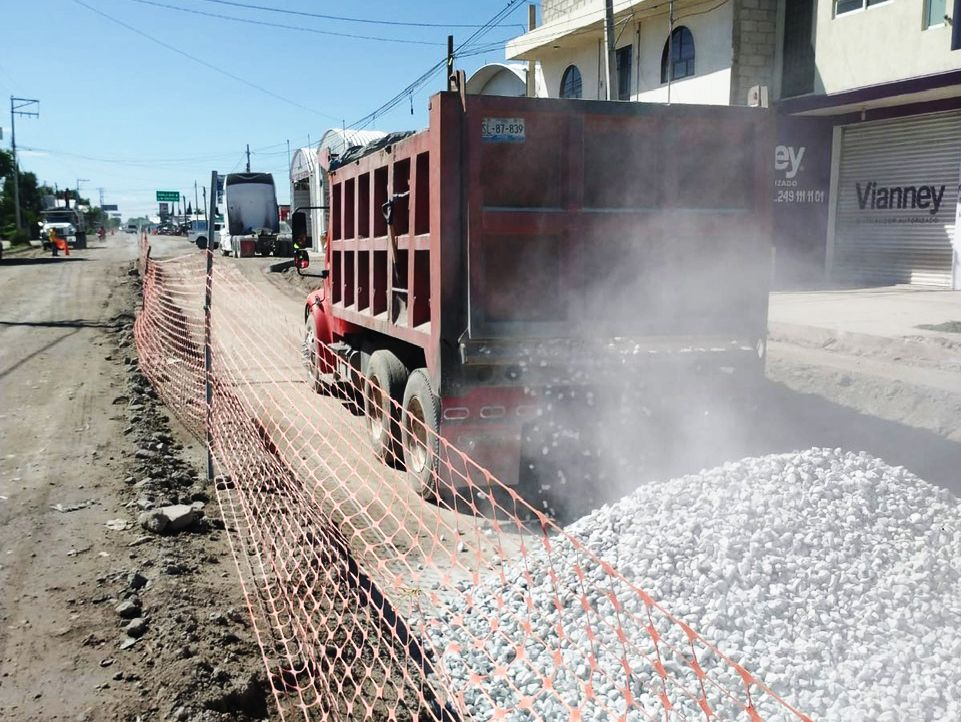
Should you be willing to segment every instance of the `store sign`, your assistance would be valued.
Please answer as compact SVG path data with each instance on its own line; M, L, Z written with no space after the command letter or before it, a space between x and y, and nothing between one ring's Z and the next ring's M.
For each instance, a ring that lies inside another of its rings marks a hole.
M858 205L861 210L927 210L928 215L936 216L941 207L947 184L935 185L926 184L910 185L880 186L877 181L869 181L864 183L856 182L855 187Z
M827 200L827 188L822 186L822 178L815 179L814 174L806 173L805 159L810 149L805 145L782 145L776 146L774 156L775 180L775 203L824 204Z
M779 271L790 273L794 269L807 269L815 276L823 263L827 233L833 124L830 119L779 116L777 123L777 139L773 155L773 185L772 192L774 228L773 241L776 247Z

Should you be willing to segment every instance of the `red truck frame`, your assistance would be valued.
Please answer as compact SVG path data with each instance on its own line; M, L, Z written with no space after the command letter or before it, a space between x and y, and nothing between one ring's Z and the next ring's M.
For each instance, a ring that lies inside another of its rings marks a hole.
M749 385L763 376L770 266L770 201L773 122L769 111L755 108L509 98L441 93L430 99L429 128L391 144L340 158L319 158L329 174L326 279L306 302L307 343L316 359L314 373L357 374L367 378L364 397L374 451L386 461L400 459L425 495L435 477L437 446L401 416L417 419L508 484L517 483L523 426L545 412L540 402L547 388L629 385L665 373L672 383L717 379Z

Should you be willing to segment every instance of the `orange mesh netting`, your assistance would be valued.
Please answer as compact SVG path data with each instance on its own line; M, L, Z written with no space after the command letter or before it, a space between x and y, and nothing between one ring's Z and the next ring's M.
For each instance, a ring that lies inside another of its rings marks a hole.
M313 382L304 367L304 317L294 306L282 307L228 262L213 263L211 326L211 406L205 404L204 347L205 253L160 261L142 246L143 306L134 328L142 368L162 398L194 433L202 437L208 422L217 477L217 496L277 705L283 719L482 720L803 720L808 719L623 575L457 449L419 424L424 453L437 456L432 501L417 492L400 464L388 465L373 455L363 400L365 379L354 373L338 379L327 348L311 360L319 367ZM400 426L417 430L419 420L407 417ZM394 403L373 389L384 408Z

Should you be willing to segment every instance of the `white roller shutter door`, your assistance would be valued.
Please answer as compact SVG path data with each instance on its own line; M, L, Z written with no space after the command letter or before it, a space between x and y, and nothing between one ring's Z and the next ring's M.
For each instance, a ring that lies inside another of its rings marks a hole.
M854 125L842 129L832 274L836 279L894 283L908 283L951 288L952 246L961 162L961 111Z

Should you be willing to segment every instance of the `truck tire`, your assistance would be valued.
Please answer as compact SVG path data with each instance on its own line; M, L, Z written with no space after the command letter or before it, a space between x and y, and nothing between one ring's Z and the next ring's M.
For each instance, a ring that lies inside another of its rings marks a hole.
M312 392L319 393L325 391L319 366L318 349L316 339L315 320L313 314L308 314L305 323L304 345L303 348L304 362L307 367L310 378Z
M391 352L386 350L378 350L371 355L365 384L364 397L365 412L371 445L376 456L389 465L396 465L402 460L400 414L397 407L391 401L401 404L408 375L407 367Z
M426 369L416 369L409 376L404 394L403 405L404 410L402 439L404 460L407 474L416 492L426 500L436 500L438 493L438 468L440 452L439 428L440 416L440 402L431 385Z

